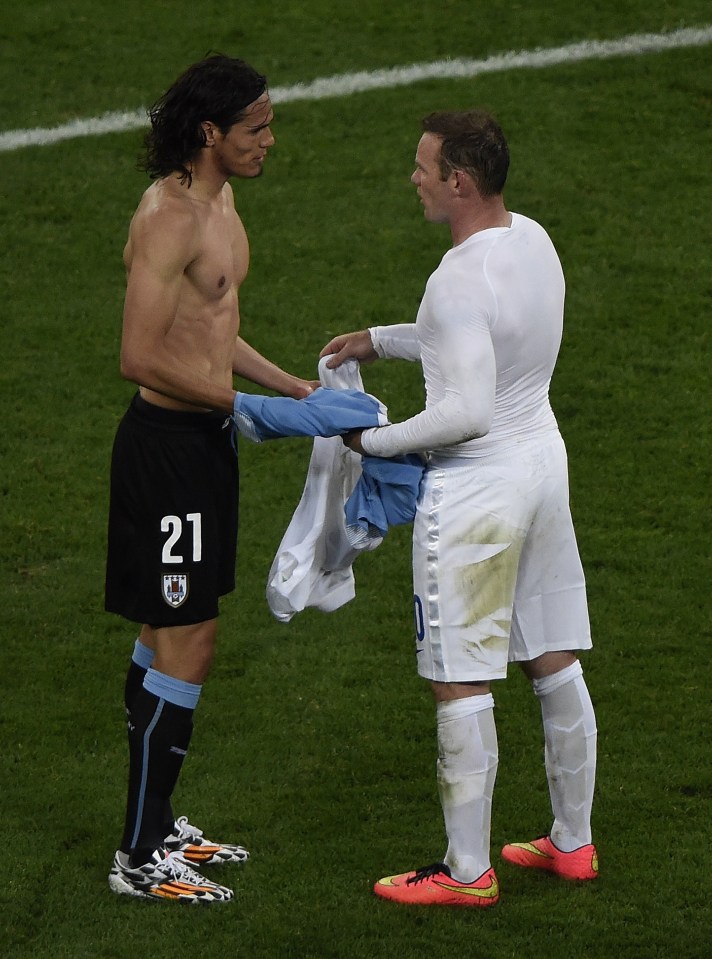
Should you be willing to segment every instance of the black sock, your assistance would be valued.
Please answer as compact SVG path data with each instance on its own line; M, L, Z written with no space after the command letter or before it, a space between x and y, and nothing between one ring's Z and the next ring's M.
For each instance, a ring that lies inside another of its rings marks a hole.
M124 691L124 702L127 716L130 720L132 706L139 691L142 688L147 669L139 665L132 659L130 663L125 682Z
M134 701L141 689L148 670L152 664L154 657L154 651L143 644L139 638L136 642L126 677L124 689L124 702L129 729L131 725L131 712ZM173 827L175 819L170 801L165 802L163 817L165 825L164 836L169 834Z
M141 686L133 698L129 722L129 782L125 826L120 850L130 855L132 865L139 865L148 860L155 849L159 847L171 829L173 822L170 798L175 787L191 737L193 726L193 710L172 703L158 697Z

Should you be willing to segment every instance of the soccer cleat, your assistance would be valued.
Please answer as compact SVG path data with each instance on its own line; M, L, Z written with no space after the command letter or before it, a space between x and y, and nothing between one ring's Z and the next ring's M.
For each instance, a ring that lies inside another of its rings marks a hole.
M502 850L502 856L506 861L522 867L540 869L552 872L568 880L592 880L598 877L598 857L596 849L592 844L584 845L571 852L563 852L556 847L548 836L542 836L530 842L506 844Z
M499 901L499 885L494 871L491 867L473 883L462 883L452 878L449 867L443 863L438 863L411 872L381 879L374 886L374 892L380 897L397 903L413 905L435 905L473 907L491 907Z
M171 852L177 852L189 863L193 865L207 865L227 863L241 863L249 859L249 852L241 846L211 842L205 838L202 831L189 823L186 816L181 816L175 822L173 832L165 838L164 843L167 850Z
M189 866L179 853L171 852L162 847L155 851L149 861L135 868L123 863L126 858L117 851L108 879L109 885L113 892L140 898L166 900L193 904L204 903L227 902L233 898L232 890L209 881Z

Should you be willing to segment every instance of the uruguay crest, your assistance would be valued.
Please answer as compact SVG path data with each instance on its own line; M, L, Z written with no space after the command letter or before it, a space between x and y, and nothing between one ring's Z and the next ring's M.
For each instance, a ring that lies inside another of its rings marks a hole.
M182 605L188 597L188 574L170 574L163 576L162 580L163 584L162 594L164 599L169 606L176 608Z

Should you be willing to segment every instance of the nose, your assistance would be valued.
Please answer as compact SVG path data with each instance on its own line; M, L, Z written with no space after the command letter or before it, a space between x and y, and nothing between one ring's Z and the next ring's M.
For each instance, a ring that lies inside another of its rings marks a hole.
M412 183L417 186L419 182L419 171L416 169L411 176L410 181Z
M275 139L272 132L270 127L267 127L264 132L264 135L262 145L265 148L273 146L275 143Z

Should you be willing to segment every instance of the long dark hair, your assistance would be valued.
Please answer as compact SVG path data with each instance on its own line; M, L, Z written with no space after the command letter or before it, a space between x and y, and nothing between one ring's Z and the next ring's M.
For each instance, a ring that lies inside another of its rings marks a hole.
M245 109L266 91L267 79L244 61L221 54L212 54L188 68L149 110L151 127L145 137L145 154L139 162L139 168L146 171L152 179L162 178L176 172L181 173L181 180L191 182L190 163L205 145L205 133L201 125L204 121L211 121L224 133L245 115Z

